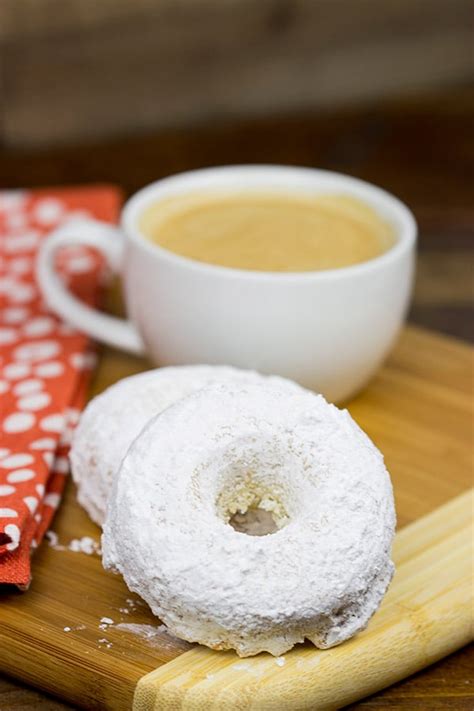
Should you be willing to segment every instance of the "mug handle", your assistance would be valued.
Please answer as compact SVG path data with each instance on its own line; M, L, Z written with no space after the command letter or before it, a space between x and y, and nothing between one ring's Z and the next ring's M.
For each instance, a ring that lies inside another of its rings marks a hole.
M145 348L141 337L131 321L111 316L100 312L80 301L67 290L55 269L54 262L55 253L62 247L74 245L86 245L97 249L104 255L109 266L116 273L121 271L122 267L125 242L125 238L121 230L106 223L87 219L72 221L63 225L49 235L40 247L36 265L36 277L43 297L48 307L76 328L97 340L117 348L136 354L144 354Z

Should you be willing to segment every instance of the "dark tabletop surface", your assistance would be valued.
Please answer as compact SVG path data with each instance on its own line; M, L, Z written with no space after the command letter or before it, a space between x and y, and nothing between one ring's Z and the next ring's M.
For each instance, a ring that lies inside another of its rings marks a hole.
M174 172L211 165L245 163L276 163L312 166L348 173L375 183L396 194L412 208L420 228L418 271L414 299L409 318L413 322L471 342L474 338L472 252L474 240L474 135L473 130L474 90L460 89L455 91L405 98L362 108L350 108L300 115L263 117L172 129L141 137L125 137L95 144L28 150L0 149L0 188L44 186L98 182L112 182L122 186L126 196L147 183ZM412 677L350 707L355 708L437 711L442 710L465 711L474 709L473 648L465 648ZM53 711L70 708L20 684L0 676L0 711L26 710Z

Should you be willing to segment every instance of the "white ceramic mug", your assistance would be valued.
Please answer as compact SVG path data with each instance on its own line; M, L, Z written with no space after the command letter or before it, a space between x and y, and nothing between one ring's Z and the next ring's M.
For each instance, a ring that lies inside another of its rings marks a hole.
M101 341L135 353L148 353L158 365L201 363L227 364L290 377L338 402L364 386L391 348L407 311L413 281L416 235L416 223L410 210L396 198L377 187L345 175L319 170L278 166L233 166L193 171L160 180L139 191L124 205L120 228L91 220L63 225L46 239L40 251L37 266L38 280L48 306L74 326ZM276 273L231 269L187 259L152 243L139 232L139 217L148 204L191 191L228 189L265 190L311 194L323 193L348 194L365 201L393 226L397 238L394 246L381 256L352 266L318 272ZM55 252L65 245L87 244L101 250L113 270L121 273L129 320L122 320L99 312L78 301L67 291L53 268Z

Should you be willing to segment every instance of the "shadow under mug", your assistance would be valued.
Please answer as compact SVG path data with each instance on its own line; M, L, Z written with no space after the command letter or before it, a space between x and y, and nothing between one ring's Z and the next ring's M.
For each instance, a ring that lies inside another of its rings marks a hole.
M277 166L230 166L186 172L156 182L136 193L123 207L120 228L89 219L63 225L45 239L37 259L37 279L48 306L72 325L100 341L137 354L146 353L159 365L204 363L232 365L285 376L321 393L334 402L346 399L366 384L388 353L403 322L412 292L417 226L410 210L394 196L368 183L342 174L312 169ZM197 190L266 190L313 195L319 193L348 194L365 202L394 227L396 244L381 256L352 266L315 272L283 273L248 271L216 266L184 258L150 242L138 229L139 217L148 204ZM121 274L128 317L124 320L101 313L77 300L65 287L54 269L55 251L65 246L82 244L96 248L104 254L110 267Z

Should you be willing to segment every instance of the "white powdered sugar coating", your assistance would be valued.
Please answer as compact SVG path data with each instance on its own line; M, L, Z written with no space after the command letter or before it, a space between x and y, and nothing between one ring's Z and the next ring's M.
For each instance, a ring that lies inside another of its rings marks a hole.
M290 391L268 381L262 385L250 384L211 386L182 399L153 419L131 446L115 480L102 540L104 566L121 571L129 588L140 595L175 636L218 649L234 648L243 657L266 651L278 657L306 638L322 649L341 643L365 627L380 603L393 574L390 551L395 525L392 487L381 454L348 414L327 403L324 398L301 390ZM229 523L233 514L256 506L272 513L279 529L270 535L252 536L235 530Z
M70 456L72 476L77 486L78 501L99 526L103 525L113 479L130 444L150 419L183 397L214 383L229 382L241 383L269 381L284 383L288 389L299 390L300 386L290 381L274 376L264 376L252 371L241 370L226 366L195 365L159 368L123 379L92 400L84 411L74 434Z

